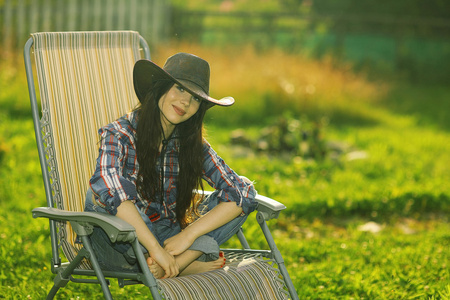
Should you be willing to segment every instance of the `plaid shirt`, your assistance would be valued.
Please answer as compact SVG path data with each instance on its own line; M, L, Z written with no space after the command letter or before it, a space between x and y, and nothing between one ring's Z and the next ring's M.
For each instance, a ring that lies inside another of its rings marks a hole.
M143 212L147 215L152 222L162 219L167 219L173 223L177 222L175 210L177 189L176 185L179 167L178 162L179 143L177 139L170 139L164 152L164 161L163 176L164 190L162 194L157 196L157 202L142 198L136 190L136 183L139 166L137 161L135 140L137 123L137 112L131 112L99 130L101 141L95 172L89 182L95 198L95 202L114 216L117 212L117 208L123 201L130 200ZM203 174L203 179L207 181L209 185L219 191L218 196L222 201L233 201L242 208L245 214L252 212L256 207L256 192L252 184L245 183L217 154L205 140L203 148L204 157ZM160 171L161 156L156 167ZM159 202L161 196L165 198Z

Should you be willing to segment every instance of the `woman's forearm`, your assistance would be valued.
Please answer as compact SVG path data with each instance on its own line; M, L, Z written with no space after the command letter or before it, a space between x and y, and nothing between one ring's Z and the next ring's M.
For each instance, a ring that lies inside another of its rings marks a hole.
M125 201L118 206L117 212L117 216L123 220L127 222L135 228L138 239L141 244L149 251L150 251L156 247L160 247L159 243L149 229L140 215L137 209L132 201Z
M214 208L199 219L187 227L178 234L166 240L164 244L167 252L173 255L179 255L189 248L196 239L201 236L212 231L229 222L238 216L242 213L242 207L237 206L235 202L221 202Z
M235 202L221 202L215 207L210 211L186 228L184 231L194 237L194 240L199 237L212 231L226 224L234 219L242 213L242 207L237 206Z
M163 249L143 220L134 204L130 201L123 201L117 210L117 216L132 225L135 229L139 241L148 251L151 258L162 267L165 273L164 278L168 278L176 276L179 274L179 267L173 256Z

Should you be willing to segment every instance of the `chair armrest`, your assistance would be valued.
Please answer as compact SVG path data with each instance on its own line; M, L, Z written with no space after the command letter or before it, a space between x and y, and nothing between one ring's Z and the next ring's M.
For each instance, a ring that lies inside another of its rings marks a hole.
M263 213L266 220L275 219L277 219L281 210L287 209L285 205L275 200L265 196L260 195L256 195L255 199L258 203L257 210L258 211ZM208 191L203 191L203 195L207 196L209 195L214 192ZM202 193L202 191L197 191L197 192Z
M275 200L265 196L259 195L257 195L255 199L258 203L257 211L263 213L266 220L274 219L278 219L279 214L282 210L287 209L285 205Z
M95 226L101 227L105 231L112 242L120 241L123 242L130 242L134 241L136 237L135 228L123 220L115 216L102 213L92 212L73 212L47 207L39 207L32 210L33 219L34 218L42 217L57 221L69 221L71 224L75 232L79 235L89 235L92 231L92 227Z

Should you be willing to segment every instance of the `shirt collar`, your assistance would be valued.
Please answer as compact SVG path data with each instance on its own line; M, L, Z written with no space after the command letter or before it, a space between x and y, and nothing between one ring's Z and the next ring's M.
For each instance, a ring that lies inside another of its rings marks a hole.
M138 117L138 111L134 110L135 111L130 112L127 114L127 118L129 121L133 129L136 131L137 127Z
M168 141L167 147L166 150L171 150L173 149L177 151L179 150L179 140L178 138L179 134L177 129L175 127L175 130ZM135 132L136 132L137 128L139 112L136 110L132 111L127 114L127 118Z

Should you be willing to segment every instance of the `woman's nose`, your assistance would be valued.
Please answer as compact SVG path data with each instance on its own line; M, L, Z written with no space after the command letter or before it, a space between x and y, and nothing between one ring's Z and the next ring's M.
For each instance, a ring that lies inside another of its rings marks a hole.
M193 96L189 94L185 96L183 94L183 97L181 99L181 103L186 106L189 106L191 102L192 97Z

